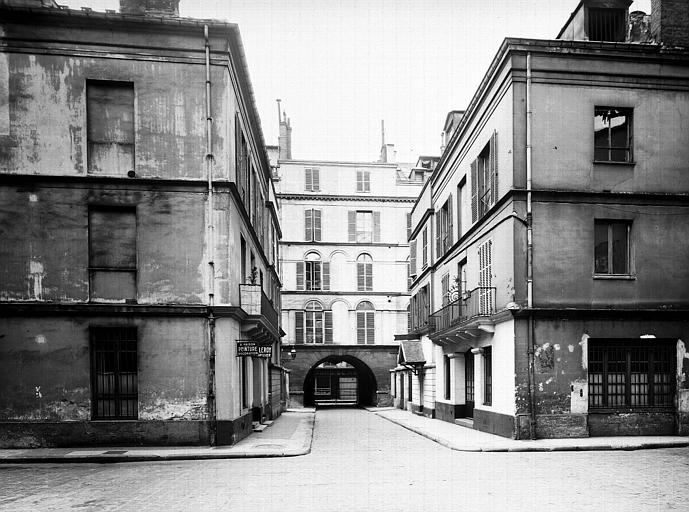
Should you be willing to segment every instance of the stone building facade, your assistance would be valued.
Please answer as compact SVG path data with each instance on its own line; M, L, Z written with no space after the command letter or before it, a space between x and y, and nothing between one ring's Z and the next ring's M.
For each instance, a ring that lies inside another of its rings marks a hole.
M374 163L291 159L280 157L277 186L282 215L281 265L284 276L282 322L286 335L283 347L283 362L290 371L290 401L294 404L334 403L389 404L388 370L395 360L398 348L395 333L406 332L408 317L408 271L407 216L430 170L425 168L403 168L393 161L394 147L383 142L380 161ZM280 155L291 155L291 127L284 117L281 121ZM293 351L293 360L287 354Z
M689 332L689 202L687 123L689 116L689 29L686 2L654 0L651 14L627 12L631 1L582 0L555 40L505 39L472 100L453 131L435 173L412 211L412 337L423 356L407 361L402 351L392 379L400 386L412 382L411 404L404 403L398 390L396 403L442 420L463 422L477 429L516 438L689 433L689 356L685 348ZM433 396L415 391L431 388Z
M285 404L284 371L280 364L279 210L237 25L215 21L179 18L176 1L121 2L121 13L58 8L53 2L27 1L0 2L0 205L0 445L5 446L57 446L131 444L230 444L251 432L252 422L279 415ZM271 357L237 357L237 341L251 341L272 346Z

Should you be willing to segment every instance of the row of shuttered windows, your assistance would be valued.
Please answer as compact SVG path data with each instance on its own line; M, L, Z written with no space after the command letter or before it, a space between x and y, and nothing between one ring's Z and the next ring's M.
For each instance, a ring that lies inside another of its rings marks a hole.
M295 311L295 344L314 344L333 343L333 316L332 311L323 309L322 305L316 301L311 301L306 304L304 311ZM356 307L356 344L373 344L375 340L375 311L373 305L367 301L363 301Z

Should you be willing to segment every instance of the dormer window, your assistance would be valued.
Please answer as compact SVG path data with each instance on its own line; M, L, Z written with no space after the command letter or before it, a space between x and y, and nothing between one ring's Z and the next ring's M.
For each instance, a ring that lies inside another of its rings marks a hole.
M587 10L588 16L588 40L593 41L624 42L626 38L626 9L590 8Z

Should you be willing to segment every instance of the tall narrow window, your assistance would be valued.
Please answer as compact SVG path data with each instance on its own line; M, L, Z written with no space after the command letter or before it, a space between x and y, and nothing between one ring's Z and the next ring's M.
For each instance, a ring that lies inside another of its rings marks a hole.
M236 177L237 187L246 211L248 214L249 208L249 155L248 146L241 127L241 119L238 112L235 116L235 135L236 153L235 157Z
M356 307L357 329L357 344L374 344L375 325L374 323L375 313L373 305L367 301L363 301Z
M295 314L295 342L299 344L303 343L312 344L332 343L333 339L333 332L332 311L324 311L322 305L316 301L309 301L306 305L303 311L297 311Z
M423 231L422 236L422 269L426 268L428 264L428 227L426 226Z
M417 242L415 239L410 241L410 273L412 277L417 276Z
M451 360L446 354L443 357L444 366L443 364L444 370L444 399L449 400L451 396Z
M247 267L247 260L246 255L247 251L246 242L243 236L240 234L240 249L241 253L240 258L240 269L241 267L240 283L244 283L249 282L249 275Z
M411 213L406 213L406 228L407 239L408 241L411 237L412 229L412 220Z
M450 295L449 291L450 287L449 282L449 274L445 274L441 279L442 306L446 306L450 301Z
M437 243L436 247L437 257L439 258L447 252L453 243L453 228L452 197L450 196L441 209L436 213L436 239Z
M305 191L320 191L320 174L319 169L311 168L305 168Z
M483 405L492 405L492 347L488 346L483 349L484 378L484 396Z
M370 192L370 171L366 170L357 170L357 183L356 192Z
M488 315L492 314L494 305L494 290L492 287L492 240L487 240L479 246L478 252L479 260L479 306L481 315Z
M321 223L322 211L314 209L305 209L305 241L321 241Z
M247 357L241 357L241 395L242 408L244 409L248 408L248 389L249 385L248 376L248 370Z
M89 293L91 301L135 301L137 297L136 282L137 278L136 243L136 211L132 208L115 208L109 209L91 207L89 211L89 272L90 282Z
M494 205L498 197L497 189L498 181L497 136L497 132L494 132L489 142L480 153L477 158L471 165L472 218L472 222L475 222L486 214L490 208Z
M122 176L135 169L135 127L134 104L134 85L130 82L98 81L88 80L86 84L87 106L88 168L88 173L117 175Z
M90 329L92 366L93 404L92 411L93 419L137 419L138 413L137 331L135 327L94 327Z
M366 254L362 254L357 259L357 291L373 291L372 280L372 259L370 255Z
M457 190L457 231L458 235L457 240L461 239L462 235L463 224L463 196L465 192L466 184L466 178L463 178L458 185Z
M633 162L632 145L632 109L605 107L595 107L594 122L594 160L598 162Z
M594 253L594 273L600 275L630 275L630 270L629 262L630 258L629 235L631 227L630 223L626 221L595 220L594 225L594 242L595 246Z

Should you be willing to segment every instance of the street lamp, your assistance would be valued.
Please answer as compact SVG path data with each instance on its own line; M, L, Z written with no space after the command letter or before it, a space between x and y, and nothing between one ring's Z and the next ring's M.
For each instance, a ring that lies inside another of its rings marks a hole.
M292 348L289 353L292 360L294 360L296 357L297 353L295 348Z

